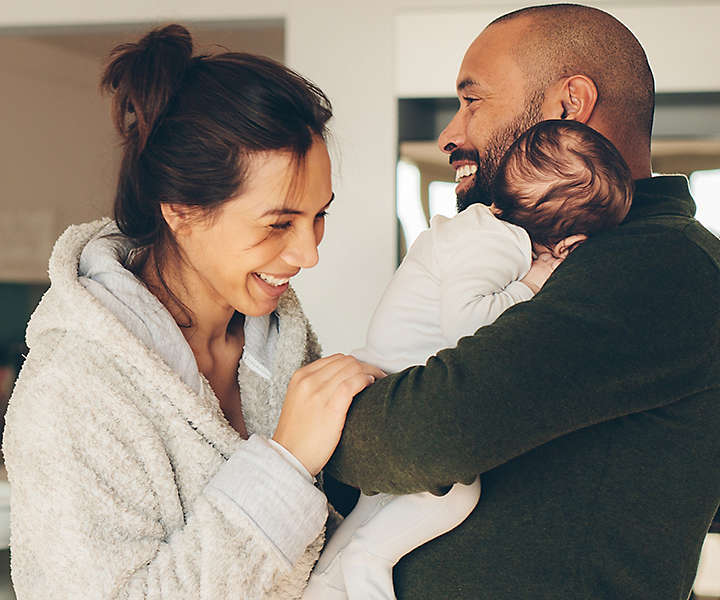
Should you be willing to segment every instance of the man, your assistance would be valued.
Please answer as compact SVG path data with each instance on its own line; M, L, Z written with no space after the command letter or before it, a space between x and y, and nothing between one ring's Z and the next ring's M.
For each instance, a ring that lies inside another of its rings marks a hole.
M603 11L574 5L552 5L515 11L491 23L466 51L457 82L460 109L438 140L461 176L457 189L459 208L489 200L488 189L501 155L519 133L540 119L577 119L600 131L616 145L631 169L637 185L630 214L620 228L592 237L563 262L534 299L510 308L494 323L416 367L386 377L355 397L341 441L327 469L330 474L367 492L407 493L440 488L481 474L483 493L477 508L461 526L416 550L398 563L394 575L398 599L447 598L513 600L521 598L686 599L690 593L702 542L720 498L720 314L720 242L693 219L694 205L683 177L650 178L650 137L654 99L653 79L641 46L624 26Z

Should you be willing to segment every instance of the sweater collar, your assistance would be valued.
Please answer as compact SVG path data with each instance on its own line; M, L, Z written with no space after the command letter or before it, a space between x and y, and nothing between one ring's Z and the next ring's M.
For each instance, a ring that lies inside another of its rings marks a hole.
M636 180L631 208L625 220L626 222L637 219L658 216L674 216L693 217L697 208L690 192L687 178L683 175L668 175Z

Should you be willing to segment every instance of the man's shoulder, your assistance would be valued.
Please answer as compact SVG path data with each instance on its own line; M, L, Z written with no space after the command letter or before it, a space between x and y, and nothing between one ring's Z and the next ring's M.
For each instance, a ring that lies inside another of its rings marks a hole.
M615 229L598 236L587 247L599 255L615 254L615 261L621 262L630 269L636 268L640 269L660 263L666 265L666 270L690 268L698 274L709 271L720 273L720 239L706 228L693 217L673 214L656 214L622 224Z

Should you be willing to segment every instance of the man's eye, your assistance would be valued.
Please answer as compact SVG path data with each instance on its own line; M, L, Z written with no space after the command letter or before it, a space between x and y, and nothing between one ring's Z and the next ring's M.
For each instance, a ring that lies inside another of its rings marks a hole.
M322 211L316 215L316 219L321 219L325 218L328 214L328 210L324 210Z
M467 104L471 104L479 100L478 98L470 97L463 97L463 99Z

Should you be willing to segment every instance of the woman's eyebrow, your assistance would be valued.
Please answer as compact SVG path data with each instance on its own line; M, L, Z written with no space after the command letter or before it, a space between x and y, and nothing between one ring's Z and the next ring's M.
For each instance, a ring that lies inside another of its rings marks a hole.
M278 208L276 209L271 209L263 213L260 217L271 216L271 215L275 216L280 215L300 215L304 214L303 211L298 210L289 208Z
M260 217L261 218L268 216L295 215L305 215L304 211L299 210L287 207L279 207L281 208L270 209L262 214ZM330 199L324 206L322 210L324 210L328 208L335 198L335 194L333 192Z

